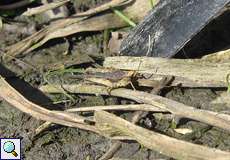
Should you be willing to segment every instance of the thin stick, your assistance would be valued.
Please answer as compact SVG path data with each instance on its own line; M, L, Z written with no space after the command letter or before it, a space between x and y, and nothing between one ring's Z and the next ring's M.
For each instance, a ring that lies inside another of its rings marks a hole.
M39 134L46 129L52 125L52 123L50 122L46 122L44 123L37 128L35 130L35 135L38 135Z
M100 158L99 160L107 160L113 157L113 156L117 151L118 150L121 148L122 143L119 141L118 141L113 144L112 145L106 153L101 157Z
M159 95L162 89L168 85L173 79L173 77L165 77L156 85L152 87L154 87L150 93L155 95ZM140 111L135 112L133 117L132 119L132 123L136 124L137 123L138 123L141 118L146 115L147 115L147 112L145 112L140 110Z
M152 105L168 111L178 116L182 117L186 117L195 120L200 121L207 124L221 128L225 130L230 131L230 116L225 114L220 114L216 112L199 109L180 103L170 99L140 91L135 91L128 89L120 89L122 88L111 90L110 95L107 91L107 87L100 86L94 85L79 84L77 85L62 85L63 88L71 93L93 94L109 95L120 97L121 97L134 100L140 103L144 103ZM44 86L43 85L40 89L44 92L54 93L58 93L59 91L53 87L48 85Z
M108 111L113 110L111 111L119 110L134 111L138 111L142 110L143 111L160 112L168 112L165 110L163 110L154 106L146 104L137 104L135 105L116 105L104 106L100 106L86 107L74 108L66 110L68 112L86 112L93 111L106 110Z
M43 5L38 7L32 8L30 8L21 15L27 16L30 16L42 13L48 10L50 10L61 6L70 1L71 0L60 0L60 1L49 3Z
M84 12L75 14L74 17L86 16L90 16L109 9L112 7L117 7L125 5L130 3L134 0L113 0L100 6L89 10Z

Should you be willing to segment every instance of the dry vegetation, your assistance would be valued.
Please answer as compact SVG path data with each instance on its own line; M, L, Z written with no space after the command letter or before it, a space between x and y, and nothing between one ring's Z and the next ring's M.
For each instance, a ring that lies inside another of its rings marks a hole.
M36 88L46 95L65 95L65 100L58 99L61 104L67 99L69 106L63 110L51 109L42 102L37 104L26 96L15 87L8 77L2 74L0 78L0 97L14 107L38 120L42 120L42 124L40 124L33 129L34 137L38 136L53 125L57 124L74 128L77 128L91 132L115 141L115 143L100 159L111 159L123 142L129 141L136 141L148 149L153 150L172 158L185 160L230 160L230 146L226 145L224 150L207 145L194 144L192 141L186 141L163 132L142 126L139 122L148 114L155 116L162 114L165 120L169 115L172 121L177 117L214 127L220 132L224 132L228 135L230 131L229 98L229 94L227 90L229 83L228 77L230 69L229 56L229 50L226 50L206 56L201 59L172 59L141 57L127 57L123 56L107 57L107 50L102 54L108 58L103 58L103 64L100 56L96 57L85 55L86 58L72 59L68 59L62 58L63 61L57 61L54 63L45 63L44 68L40 68L35 64L30 62L23 58L40 49L45 48L51 39L61 38L81 32L90 31L108 31L108 29L124 27L128 25L127 21L116 15L110 8L119 8L128 18L137 23L144 17L151 8L149 1L143 2L143 0L113 0L88 10L84 12L76 13L66 18L54 21L16 43L6 47L1 51L2 61L5 66L13 61L25 68L30 68L32 73L41 70L40 75L42 79L39 84L30 83ZM172 88L179 88L183 90L185 88L201 88L205 90L214 89L223 91L225 98L219 97L211 103L220 103L227 106L224 111L219 109L205 108L200 108L182 103L172 99L162 96L162 91ZM78 103L77 99L82 96L89 96L94 97L105 96L125 100L125 104L96 105L84 107L74 107L73 103ZM63 0L28 9L21 15L28 16L40 14L46 11L66 4L70 2L69 0ZM186 133L186 128L182 128L185 132L181 131L182 134L176 132L180 127L175 126L170 128L176 134L182 136L191 133ZM65 75L72 76L75 80L73 81L58 80ZM70 49L67 44L67 49L64 50L63 57L68 57ZM108 39L104 33L104 45L108 45ZM0 20L0 31L5 22ZM131 113L131 119L123 115ZM153 5L157 5L158 1L153 1ZM57 79L52 82L52 78Z

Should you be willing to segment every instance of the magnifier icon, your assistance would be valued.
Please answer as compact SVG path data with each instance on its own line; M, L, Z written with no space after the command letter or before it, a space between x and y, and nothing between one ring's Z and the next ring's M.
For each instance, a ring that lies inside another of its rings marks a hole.
M3 150L8 153L10 153L15 157L19 156L18 155L15 150L15 146L13 142L9 141L8 141L4 143L3 146Z

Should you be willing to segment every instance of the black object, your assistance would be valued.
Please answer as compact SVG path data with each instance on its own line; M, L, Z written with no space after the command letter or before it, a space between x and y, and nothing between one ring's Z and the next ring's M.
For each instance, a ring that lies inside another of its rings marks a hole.
M175 55L188 42L199 32L211 21L225 11L226 7L230 2L230 0L160 0L159 4L148 14L145 18L123 41L121 45L120 50L121 55L138 56L145 56L148 52L148 56L159 57L171 57Z

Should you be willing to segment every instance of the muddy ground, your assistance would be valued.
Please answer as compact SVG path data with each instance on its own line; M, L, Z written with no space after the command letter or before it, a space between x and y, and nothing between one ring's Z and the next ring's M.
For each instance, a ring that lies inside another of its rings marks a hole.
M0 73L5 77L28 98L32 101L40 104L48 106L53 109L65 109L74 107L116 104L134 103L134 102L119 98L103 96L75 95L71 95L75 98L75 102L66 101L66 102L53 105L52 103L69 99L64 94L56 95L45 95L36 89L40 85L46 83L44 79L45 73L58 63L67 61L71 61L65 67L85 68L89 66L101 65L105 55L103 51L103 32L92 32L78 34L67 37L67 40L61 39L52 40L45 45L34 51L25 57L20 59L36 66L40 70L36 70L18 60L7 62L1 60ZM4 101L0 101L0 137L7 137L22 138L22 143L23 159L29 160L33 159L40 160L90 160L99 159L109 148L114 142L101 136L79 129L55 125L42 132L39 134L35 134L35 129L40 126L43 122L19 111ZM142 126L177 138L182 139L206 146L217 148L228 151L230 150L230 134L217 128L201 123L161 114L154 115L150 113L139 122ZM220 89L193 89L176 87L174 88L167 88L162 92L162 96L199 108L218 111L226 111L230 109L223 104L211 104L210 102L220 95L220 93L225 92L226 88ZM122 142L122 148L115 154L114 158L139 160L172 159L148 149L134 142ZM0 49L21 40L26 36L17 32L13 33L7 32L0 32ZM75 0L73 6L76 11L83 11L101 4L103 1L79 0ZM78 83L72 74L65 74L60 77L56 76L47 77L50 82L73 83ZM183 135L179 134L173 131L176 123L178 127L185 127L193 129L194 133ZM194 48L190 43L186 48L192 50L187 53L198 51L199 54L206 49L199 46ZM124 117L130 117L132 112L124 114ZM68 55L62 54L69 50ZM221 43L221 48L227 47ZM211 48L215 50L218 46ZM17 20L17 16L12 16Z

